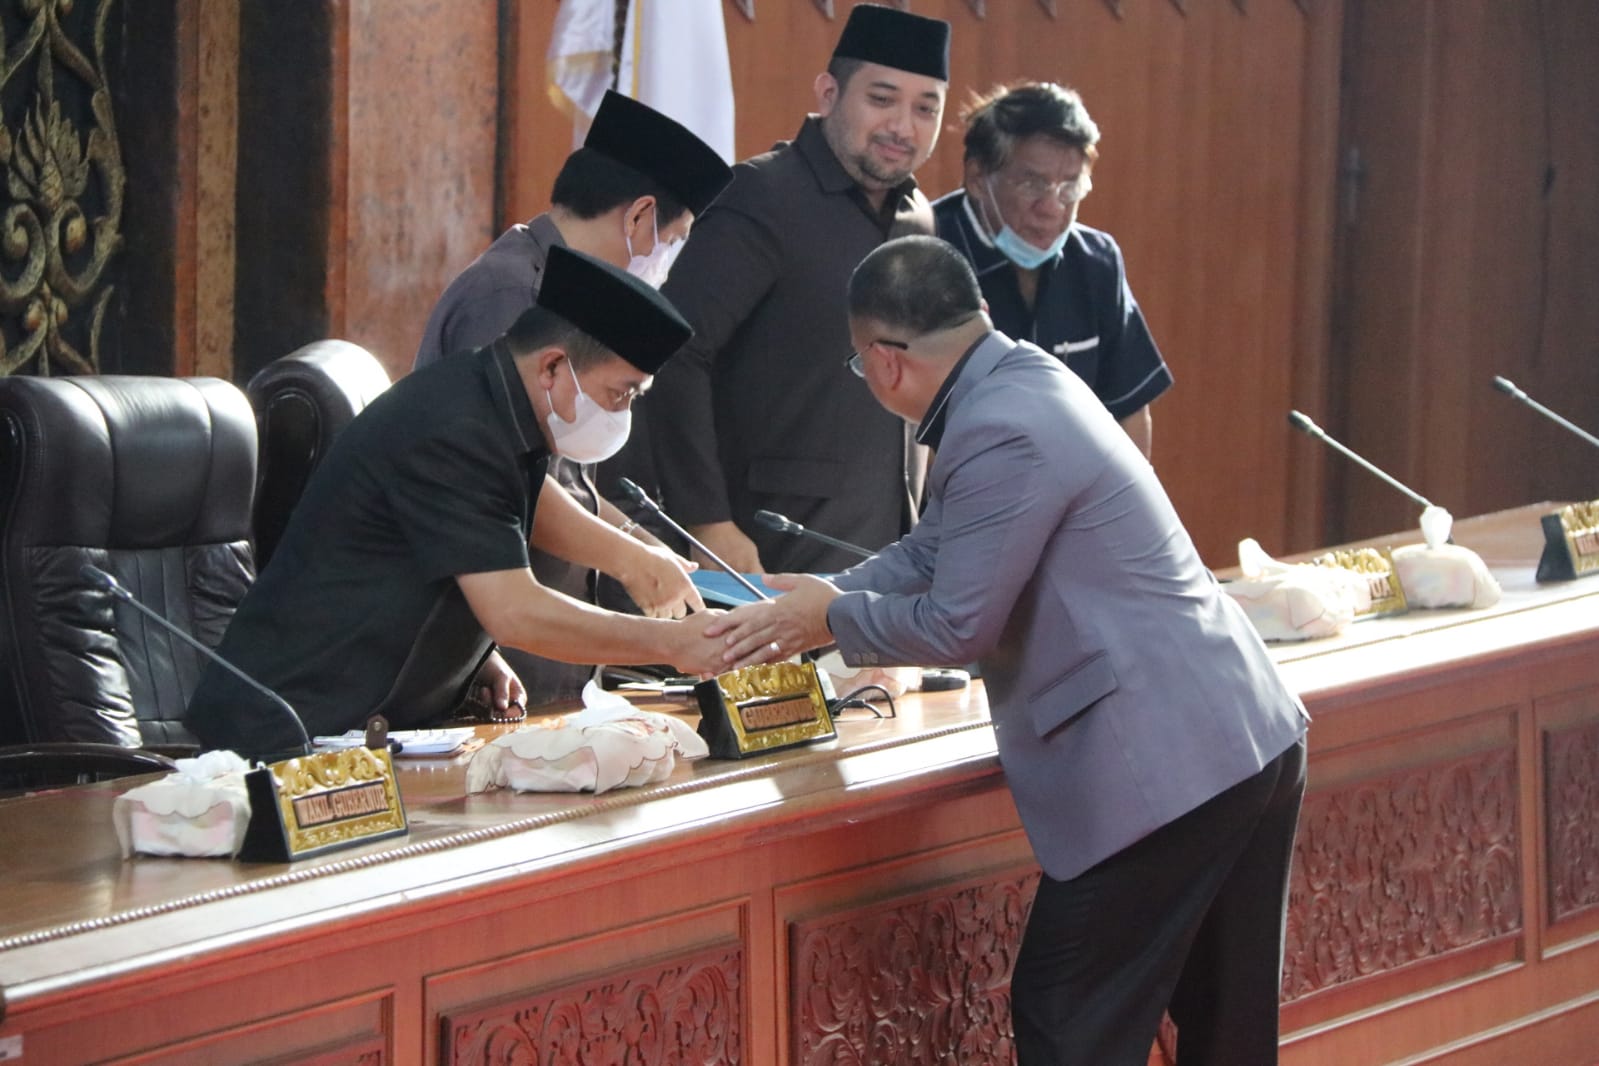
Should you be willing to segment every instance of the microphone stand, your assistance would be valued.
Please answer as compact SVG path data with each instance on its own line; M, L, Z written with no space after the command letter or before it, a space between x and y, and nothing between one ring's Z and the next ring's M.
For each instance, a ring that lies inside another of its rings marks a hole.
M674 520L639 486L629 478L619 477L618 484L632 499L658 517L720 568L731 576L750 593L761 600L771 600L769 596L713 552Z
M876 553L859 546L812 530L782 514L766 510L757 510L753 517L756 524L772 531L811 538L835 548L857 555L864 559L874 558Z
M286 711L295 728L302 748L300 754L310 753L313 745L299 716L281 696L250 676L175 624L141 602L112 575L90 564L84 564L80 569L80 575L91 583L107 589L115 598L135 609L194 648L210 661L215 663Z
M1527 393L1502 376L1495 376L1493 383L1494 388L1527 405L1544 416L1593 445L1599 448L1599 439L1530 397Z
M1308 417L1296 410L1291 410L1288 415L1290 424L1308 435L1325 443L1389 484L1425 508L1435 506L1427 499L1328 435Z

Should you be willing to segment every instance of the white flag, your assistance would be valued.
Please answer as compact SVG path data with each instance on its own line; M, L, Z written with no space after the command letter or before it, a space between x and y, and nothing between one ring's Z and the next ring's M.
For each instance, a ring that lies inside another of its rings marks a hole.
M631 0L617 84L618 89L683 124L731 164L734 160L734 97L721 0Z
M729 162L735 160L733 90L721 0L629 0L619 58L614 51L616 0L560 0L546 62L551 97L557 107L574 120L573 148L581 145L606 89L613 87L685 125ZM619 59L613 84L613 57Z
M580 146L605 91L613 86L616 0L561 0L557 9L547 60L548 91L553 104L574 122L574 147Z

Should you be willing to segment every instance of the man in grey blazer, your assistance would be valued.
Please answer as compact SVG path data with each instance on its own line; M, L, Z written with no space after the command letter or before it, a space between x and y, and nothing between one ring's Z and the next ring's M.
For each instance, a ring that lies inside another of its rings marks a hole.
M851 366L886 409L918 425L918 439L936 450L925 513L911 534L831 582L799 574L771 578L787 595L716 618L706 632L726 638L729 663L753 662L835 643L850 665L981 664L1003 769L1043 873L1012 979L1013 1010L1019 1063L1143 1064L1164 1008L1178 1025L1180 1062L1242 1066L1276 1062L1278 994L1288 871L1304 778L1304 707L1284 685L1248 620L1206 570L1149 464L1084 383L1051 355L992 330L969 264L937 238L909 237L883 244L860 264L850 282Z

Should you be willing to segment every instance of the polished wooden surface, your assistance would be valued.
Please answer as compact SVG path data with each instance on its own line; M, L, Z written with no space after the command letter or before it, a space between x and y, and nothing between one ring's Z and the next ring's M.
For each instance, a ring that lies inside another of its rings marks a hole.
M319 1062L471 1062L515 1048L580 1047L563 1060L609 1061L618 1047L644 1062L661 1061L652 1035L668 1025L688 1062L819 1063L850 1047L880 1062L1008 1062L1005 980L1036 870L1002 781L981 688L904 700L895 722L848 715L836 742L741 762L684 764L665 785L598 796L462 795L462 759L401 761L410 837L286 866L118 856L108 814L121 782L0 803L0 988L5 998L0 1037L24 1040L26 1061L232 1061L280 1056ZM1339 638L1273 649L1312 713L1310 778L1292 882L1284 988L1283 1062L1307 1064L1532 1062L1589 1066L1599 1030L1599 580L1535 586L1538 506L1458 523L1455 537L1494 564L1505 598L1490 611L1424 611L1358 623ZM981 1054L940 1041L968 1036Z
M519 862L557 862L595 845L614 849L634 837L698 817L727 817L781 803L791 807L839 785L842 766L883 765L900 771L928 769L927 753L915 745L941 741L940 758L965 751L980 757L993 755L981 685L966 690L908 695L897 702L897 718L876 718L862 710L849 710L837 721L838 740L810 748L734 761L680 761L669 782L643 789L618 790L603 794L465 793L467 754L444 759L400 758L395 761L410 828L408 836L288 864L247 863L140 856L124 862L110 824L114 797L145 777L0 802L0 838L9 854L29 857L25 864L9 865L4 877L7 905L0 917L0 952L19 939L49 937L78 923L112 922L156 908L202 903L209 894L259 891L280 885L291 871L297 882L341 872L354 863L373 865L427 851L526 832L535 834L518 843ZM677 701L635 700L643 709L672 710L694 723L698 716ZM678 800L667 819L643 809L664 796ZM485 739L514 730L515 725L481 725L476 732ZM0 967L0 982L11 986L16 977Z

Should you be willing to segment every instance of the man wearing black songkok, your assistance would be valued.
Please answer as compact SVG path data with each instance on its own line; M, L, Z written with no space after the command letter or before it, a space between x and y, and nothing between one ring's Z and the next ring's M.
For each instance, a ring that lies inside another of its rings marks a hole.
M417 370L448 356L473 352L502 334L535 301L551 248L567 247L632 271L658 288L695 219L731 180L731 170L718 154L685 126L640 102L610 90L602 100L581 148L569 155L553 183L550 210L509 228L449 284L431 313L414 362ZM592 664L561 663L509 649L504 655L526 689L530 707L575 697L593 671ZM650 546L661 549L661 541L598 493L593 482L594 467L558 457L549 464L550 476L585 508ZM598 599L594 571L534 550L531 567L542 584L588 602L621 601L621 596ZM678 583L660 586L661 596L638 602L640 612L656 616L682 615L690 580L684 575ZM631 473L643 485L656 481L647 467L633 467ZM659 567L674 566L663 549Z
M540 494L551 455L587 456L612 447L629 432L629 405L692 331L663 296L636 278L588 256L552 248L538 302L492 345L408 375L374 402L344 431L312 477L274 556L240 606L218 650L221 655L287 699L312 735L342 733L381 713L397 728L416 728L450 714L498 642L564 661L669 662L691 674L716 670L722 644L702 638L703 623L616 615L541 586L529 568L528 544L607 572L627 565L639 543L584 511L562 492ZM208 667L191 701L185 721L205 746L268 756L295 746L295 730L271 702L221 669Z
M647 406L655 464L666 509L739 570L839 570L855 560L835 549L758 530L751 518L758 509L778 511L822 533L876 549L897 539L909 526L920 485L918 463L909 460L906 426L872 402L841 363L849 344L844 303L849 274L865 255L891 237L933 231L932 209L910 175L931 155L939 132L948 81L949 24L865 3L852 9L827 70L815 82L818 113L807 117L794 141L735 166L733 182L698 221L663 290L696 329L696 336L662 376Z

